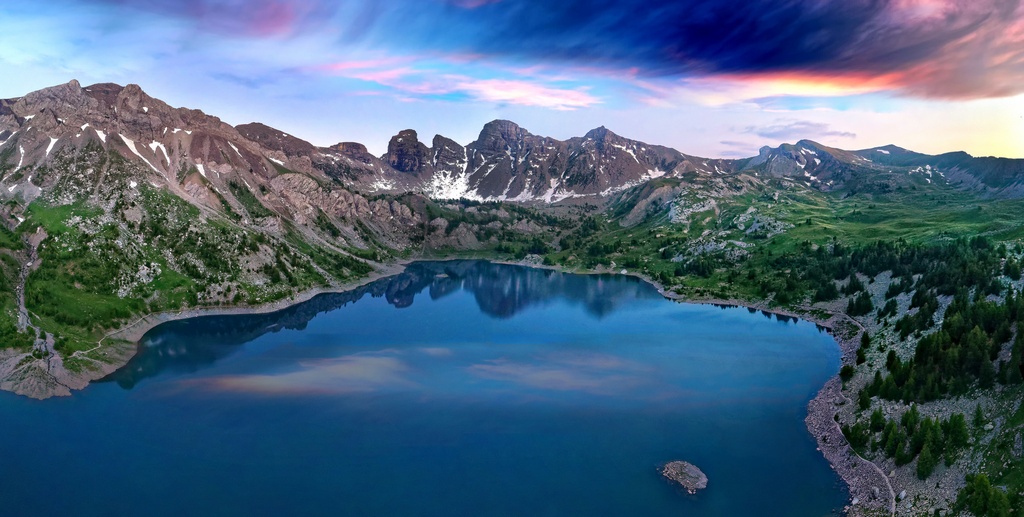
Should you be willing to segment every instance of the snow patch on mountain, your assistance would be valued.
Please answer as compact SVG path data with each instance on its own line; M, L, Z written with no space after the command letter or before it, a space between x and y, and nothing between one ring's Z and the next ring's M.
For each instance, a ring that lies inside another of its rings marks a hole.
M484 200L470 187L469 180L469 175L463 172L455 172L443 170L437 170L422 187L423 193L429 197L437 199L453 200L463 198L478 200Z
M134 140L129 139L122 134L118 134L130 150L157 173L161 173L162 172L158 169L144 157L141 154L136 147Z
M45 155L48 156L55 145L59 139L60 138L56 138L50 137L50 141L48 145L46 150Z
M149 144L149 146L154 153L155 153L158 148L162 151L166 162L170 167L171 162L165 146L161 142L154 141Z

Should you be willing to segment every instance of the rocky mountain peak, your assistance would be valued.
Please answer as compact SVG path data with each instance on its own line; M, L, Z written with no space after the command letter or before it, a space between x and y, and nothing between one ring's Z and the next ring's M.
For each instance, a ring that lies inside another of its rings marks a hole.
M806 139L801 139L795 144L798 146L807 148L808 147L816 149L823 149L824 147L820 144L814 141Z
M424 172L426 167L430 164L431 157L430 150L418 140L417 131L410 129L406 129L401 131L389 140L388 152L381 158L394 169L404 173L417 174Z
M514 122L507 120L494 120L484 125L476 142L470 145L474 149L498 152L502 152L506 149L511 148L518 148L520 143L527 137L532 135Z
M612 132L603 125L599 127L591 130L586 133L584 137L586 139L591 139L597 141L602 141L608 138L620 138L619 136Z
M371 154L363 144L355 142L341 142L332 147L332 149L353 160L366 164L372 164L377 158Z
M67 115L74 111L81 111L89 108L89 99L85 97L78 81L72 80L71 82L64 84L42 89L31 93L17 100L11 107L12 111L21 118L33 118L48 108L54 114Z
M436 167L451 169L452 164L464 164L466 156L464 147L453 140L441 135L435 135L432 142L432 164Z
M98 83L84 88L84 94L89 97L97 100L102 108L109 108L116 104L118 96L124 88L120 85L113 83Z
M316 147L308 142L261 123L255 122L234 127L242 136L257 143L266 148L282 152L289 157L309 155L316 151Z

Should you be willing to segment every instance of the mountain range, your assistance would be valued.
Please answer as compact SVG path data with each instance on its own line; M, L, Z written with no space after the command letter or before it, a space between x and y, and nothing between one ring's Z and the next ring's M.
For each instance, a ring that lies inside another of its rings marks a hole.
M463 145L437 134L427 146L411 128L392 136L384 156L372 156L363 144L347 141L323 148L260 123L232 126L199 110L172 107L146 94L138 85L95 84L83 88L76 80L0 102L0 187L5 194L30 200L62 180L46 171L62 154L74 154L92 144L142 165L147 174L135 180L164 186L195 204L218 210L224 203L241 210L244 204L229 186L234 182L253 192L269 210L302 220L315 182L336 184L364 197L382 194L418 193L434 199L468 199L482 201L510 201L535 204L568 203L583 200L599 204L628 189L660 177L685 178L745 175L791 179L826 192L842 189L887 189L899 184L893 175L918 175L996 197L1024 196L1024 159L975 158L962 151L930 156L893 146L851 151L828 147L809 140L761 149L758 156L742 159L710 159L626 138L600 127L566 141L535 135L507 119L486 123L475 141ZM349 195L342 204L360 203Z

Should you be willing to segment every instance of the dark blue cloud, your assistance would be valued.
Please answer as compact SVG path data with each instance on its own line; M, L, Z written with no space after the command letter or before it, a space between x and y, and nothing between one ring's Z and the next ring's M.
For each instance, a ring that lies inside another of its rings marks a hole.
M590 67L617 75L627 71L649 78L721 75L803 74L861 79L891 76L892 87L914 94L942 97L1001 96L1024 91L1024 62L1013 34L1022 31L1021 0L673 0L351 0L340 3L326 0L94 0L107 5L128 6L164 15L195 18L202 27L247 36L297 36L323 30L334 32L340 45L358 45L413 54L475 56L531 65Z
M417 2L405 8L384 7L388 15L379 18L390 30L378 37L403 39L403 35L416 37L411 43L443 46L472 52L580 62L613 63L652 75L681 75L697 73L751 73L812 70L882 72L896 70L929 57L945 45L974 32L992 16L1016 9L1018 1L978 0L970 7L948 12L942 19L925 24L901 20L892 0L687 0L663 1L633 0L507 0L465 9L450 3ZM433 23L424 27L414 20L432 10ZM436 32L432 35L420 33L421 28Z
M936 0L931 3L936 11L924 17L904 0L680 0L665 2L642 0L506 0L464 8L453 2L386 3L375 18L380 25L373 35L378 44L399 40L412 49L431 49L567 65L634 70L645 77L684 77L723 74L795 73L868 77L905 73L909 68L924 66L927 77L894 79L899 85L923 94L937 96L1006 95L1012 93L985 80L985 74L1010 74L1009 84L1024 75L1022 60L977 62L977 54L1011 51L1016 44L1003 34L1021 19L1020 0ZM976 76L972 84L966 76Z

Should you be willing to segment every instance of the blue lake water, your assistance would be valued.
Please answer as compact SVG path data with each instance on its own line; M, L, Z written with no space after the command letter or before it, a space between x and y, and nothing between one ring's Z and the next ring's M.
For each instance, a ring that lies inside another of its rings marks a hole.
M622 276L583 276L472 261L413 264L407 272L348 293L326 295L273 314L200 318L161 325L145 335L137 358L113 376L67 398L36 401L0 392L0 513L7 515L599 515L825 515L843 506L848 493L816 448L803 423L807 402L839 366L839 350L831 337L812 324L734 308L674 303L663 299L650 285ZM679 459L697 464L709 477L709 488L692 497L663 480L655 470L661 463Z

